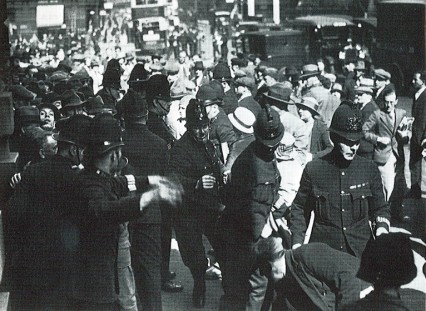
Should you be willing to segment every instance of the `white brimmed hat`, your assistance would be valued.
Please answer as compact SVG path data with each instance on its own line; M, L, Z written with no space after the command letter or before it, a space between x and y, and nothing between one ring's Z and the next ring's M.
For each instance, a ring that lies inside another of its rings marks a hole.
M244 107L237 107L232 114L228 114L228 117L233 126L241 132L250 134L254 132L253 125L255 123L256 119L255 115L248 109Z

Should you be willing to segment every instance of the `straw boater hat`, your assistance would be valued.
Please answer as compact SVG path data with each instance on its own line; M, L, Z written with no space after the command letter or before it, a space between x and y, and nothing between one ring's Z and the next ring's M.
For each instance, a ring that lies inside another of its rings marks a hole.
M244 133L250 134L254 132L253 125L255 123L256 119L255 115L248 109L244 107L237 107L232 114L228 114L228 117L233 126L240 131Z
M308 109L311 113L314 118L316 115L320 115L319 111L319 104L317 100L313 97L303 97L301 102L296 103L296 106L299 107L303 109Z

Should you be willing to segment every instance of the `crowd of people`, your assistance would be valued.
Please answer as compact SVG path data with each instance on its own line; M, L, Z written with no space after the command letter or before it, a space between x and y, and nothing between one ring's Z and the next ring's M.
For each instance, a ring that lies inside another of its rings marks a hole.
M6 260L3 284L10 292L10 310L162 310L161 291L178 292L184 290L169 267L171 237L174 232L183 262L194 278L192 300L194 307L203 308L206 298L206 280L221 277L224 295L220 299L220 310L392 310L383 305L393 306L393 310L407 310L398 292L400 286L409 282L418 274L407 235L389 233L391 223L409 221L402 206L405 190L403 146L410 141L411 195L420 197L421 165L426 146L426 72L414 73L413 85L416 89L413 106L414 121L397 107L398 94L391 82L391 73L379 68L367 73L361 61L346 60L346 77L341 81L327 71L322 60L296 68L292 66L277 68L262 66L255 55L240 55L230 60L222 58L208 68L189 46L186 50L178 50L174 62L154 54L149 61L121 53L120 47L103 54L94 51L60 47L54 56L35 53L16 53L10 58L9 75L1 84L1 91L12 92L15 131L10 140L11 150L19 152L16 174L10 180L10 199L4 213ZM375 290L364 298L360 293L372 283ZM212 249L205 250L203 235L207 237Z

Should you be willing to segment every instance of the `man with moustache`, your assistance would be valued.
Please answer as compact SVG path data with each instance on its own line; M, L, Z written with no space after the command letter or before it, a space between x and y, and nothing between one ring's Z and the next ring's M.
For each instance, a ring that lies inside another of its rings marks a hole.
M299 191L291 208L290 229L292 233L292 249L298 248L304 243L305 235L311 211L315 213L310 242L324 242L333 248L350 254L360 258L368 241L372 235L378 236L389 232L390 222L390 211L384 197L381 176L377 166L371 161L356 155L363 134L361 112L355 107L351 101L344 101L334 114L330 126L330 137L334 145L333 151L308 163L302 175ZM373 223L374 227L370 227L369 220Z

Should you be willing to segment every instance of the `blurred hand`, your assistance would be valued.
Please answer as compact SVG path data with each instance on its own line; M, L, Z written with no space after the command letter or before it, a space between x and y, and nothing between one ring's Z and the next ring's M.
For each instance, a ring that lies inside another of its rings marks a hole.
M229 170L225 171L224 171L222 175L223 180L223 184L227 184L228 182L229 180L230 182L230 175L231 171Z
M17 173L13 175L9 183L10 187L14 189L15 189L15 188L19 183L21 181L21 177L20 173Z
M388 230L382 227L378 227L380 228L377 228L376 233L376 237L377 237L383 234L388 234Z
M292 246L292 248L293 250L298 248L302 245L299 243L295 244Z
M201 179L201 185L203 189L211 189L215 186L216 182L216 178L214 176L210 175L203 175Z

